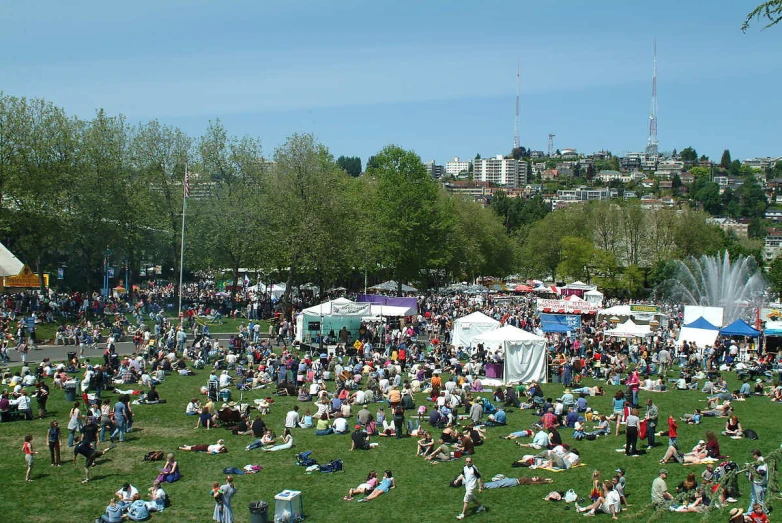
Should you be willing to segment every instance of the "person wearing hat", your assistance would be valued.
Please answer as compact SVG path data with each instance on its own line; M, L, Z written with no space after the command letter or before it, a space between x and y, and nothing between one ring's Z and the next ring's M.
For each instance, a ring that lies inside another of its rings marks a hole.
M744 513L744 509L740 508L732 508L729 513L729 523L745 523Z
M659 508L666 505L673 500L673 496L668 491L666 481L668 474L666 469L663 468L659 470L659 476L653 480L651 491L651 498L652 504Z

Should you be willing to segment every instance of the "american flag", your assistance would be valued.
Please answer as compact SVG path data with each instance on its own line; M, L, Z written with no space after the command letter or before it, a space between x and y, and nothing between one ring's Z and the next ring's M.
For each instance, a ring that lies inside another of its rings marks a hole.
M184 197L187 198L190 196L191 185L190 184L190 175L189 171L185 170L184 191Z

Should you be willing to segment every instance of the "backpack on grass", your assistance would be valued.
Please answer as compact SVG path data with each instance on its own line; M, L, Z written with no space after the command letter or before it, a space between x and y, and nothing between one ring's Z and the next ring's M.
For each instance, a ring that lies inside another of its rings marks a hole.
M310 457L312 452L308 450L308 451L303 452L296 454L296 465L307 467L318 464L314 458Z
M320 472L327 473L339 472L343 471L343 463L341 459L335 459L337 460L332 460L328 463L320 466Z
M158 461L163 460L164 456L164 452L162 451L151 451L146 454L143 459L145 461Z

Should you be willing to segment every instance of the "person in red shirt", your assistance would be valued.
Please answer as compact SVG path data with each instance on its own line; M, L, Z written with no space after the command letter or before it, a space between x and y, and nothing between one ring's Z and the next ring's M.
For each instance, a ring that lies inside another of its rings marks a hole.
M769 518L765 512L763 512L763 508L761 504L757 503L753 505L753 512L745 516L745 520L752 523L765 523L769 522Z
M23 450L27 466L25 478L25 481L32 482L31 475L32 470L34 465L33 455L38 453L33 449L32 440L33 442L33 437L30 433L24 437Z
M677 439L677 435L678 425L675 417L669 415L668 420L668 426L669 446L673 446L673 447L678 449Z

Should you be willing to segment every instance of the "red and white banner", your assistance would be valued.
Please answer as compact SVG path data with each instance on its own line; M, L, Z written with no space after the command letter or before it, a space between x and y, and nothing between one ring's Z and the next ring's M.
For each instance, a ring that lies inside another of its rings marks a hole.
M569 314L595 314L600 309L597 305L584 301L572 301L548 299L537 299L537 308L539 312Z

